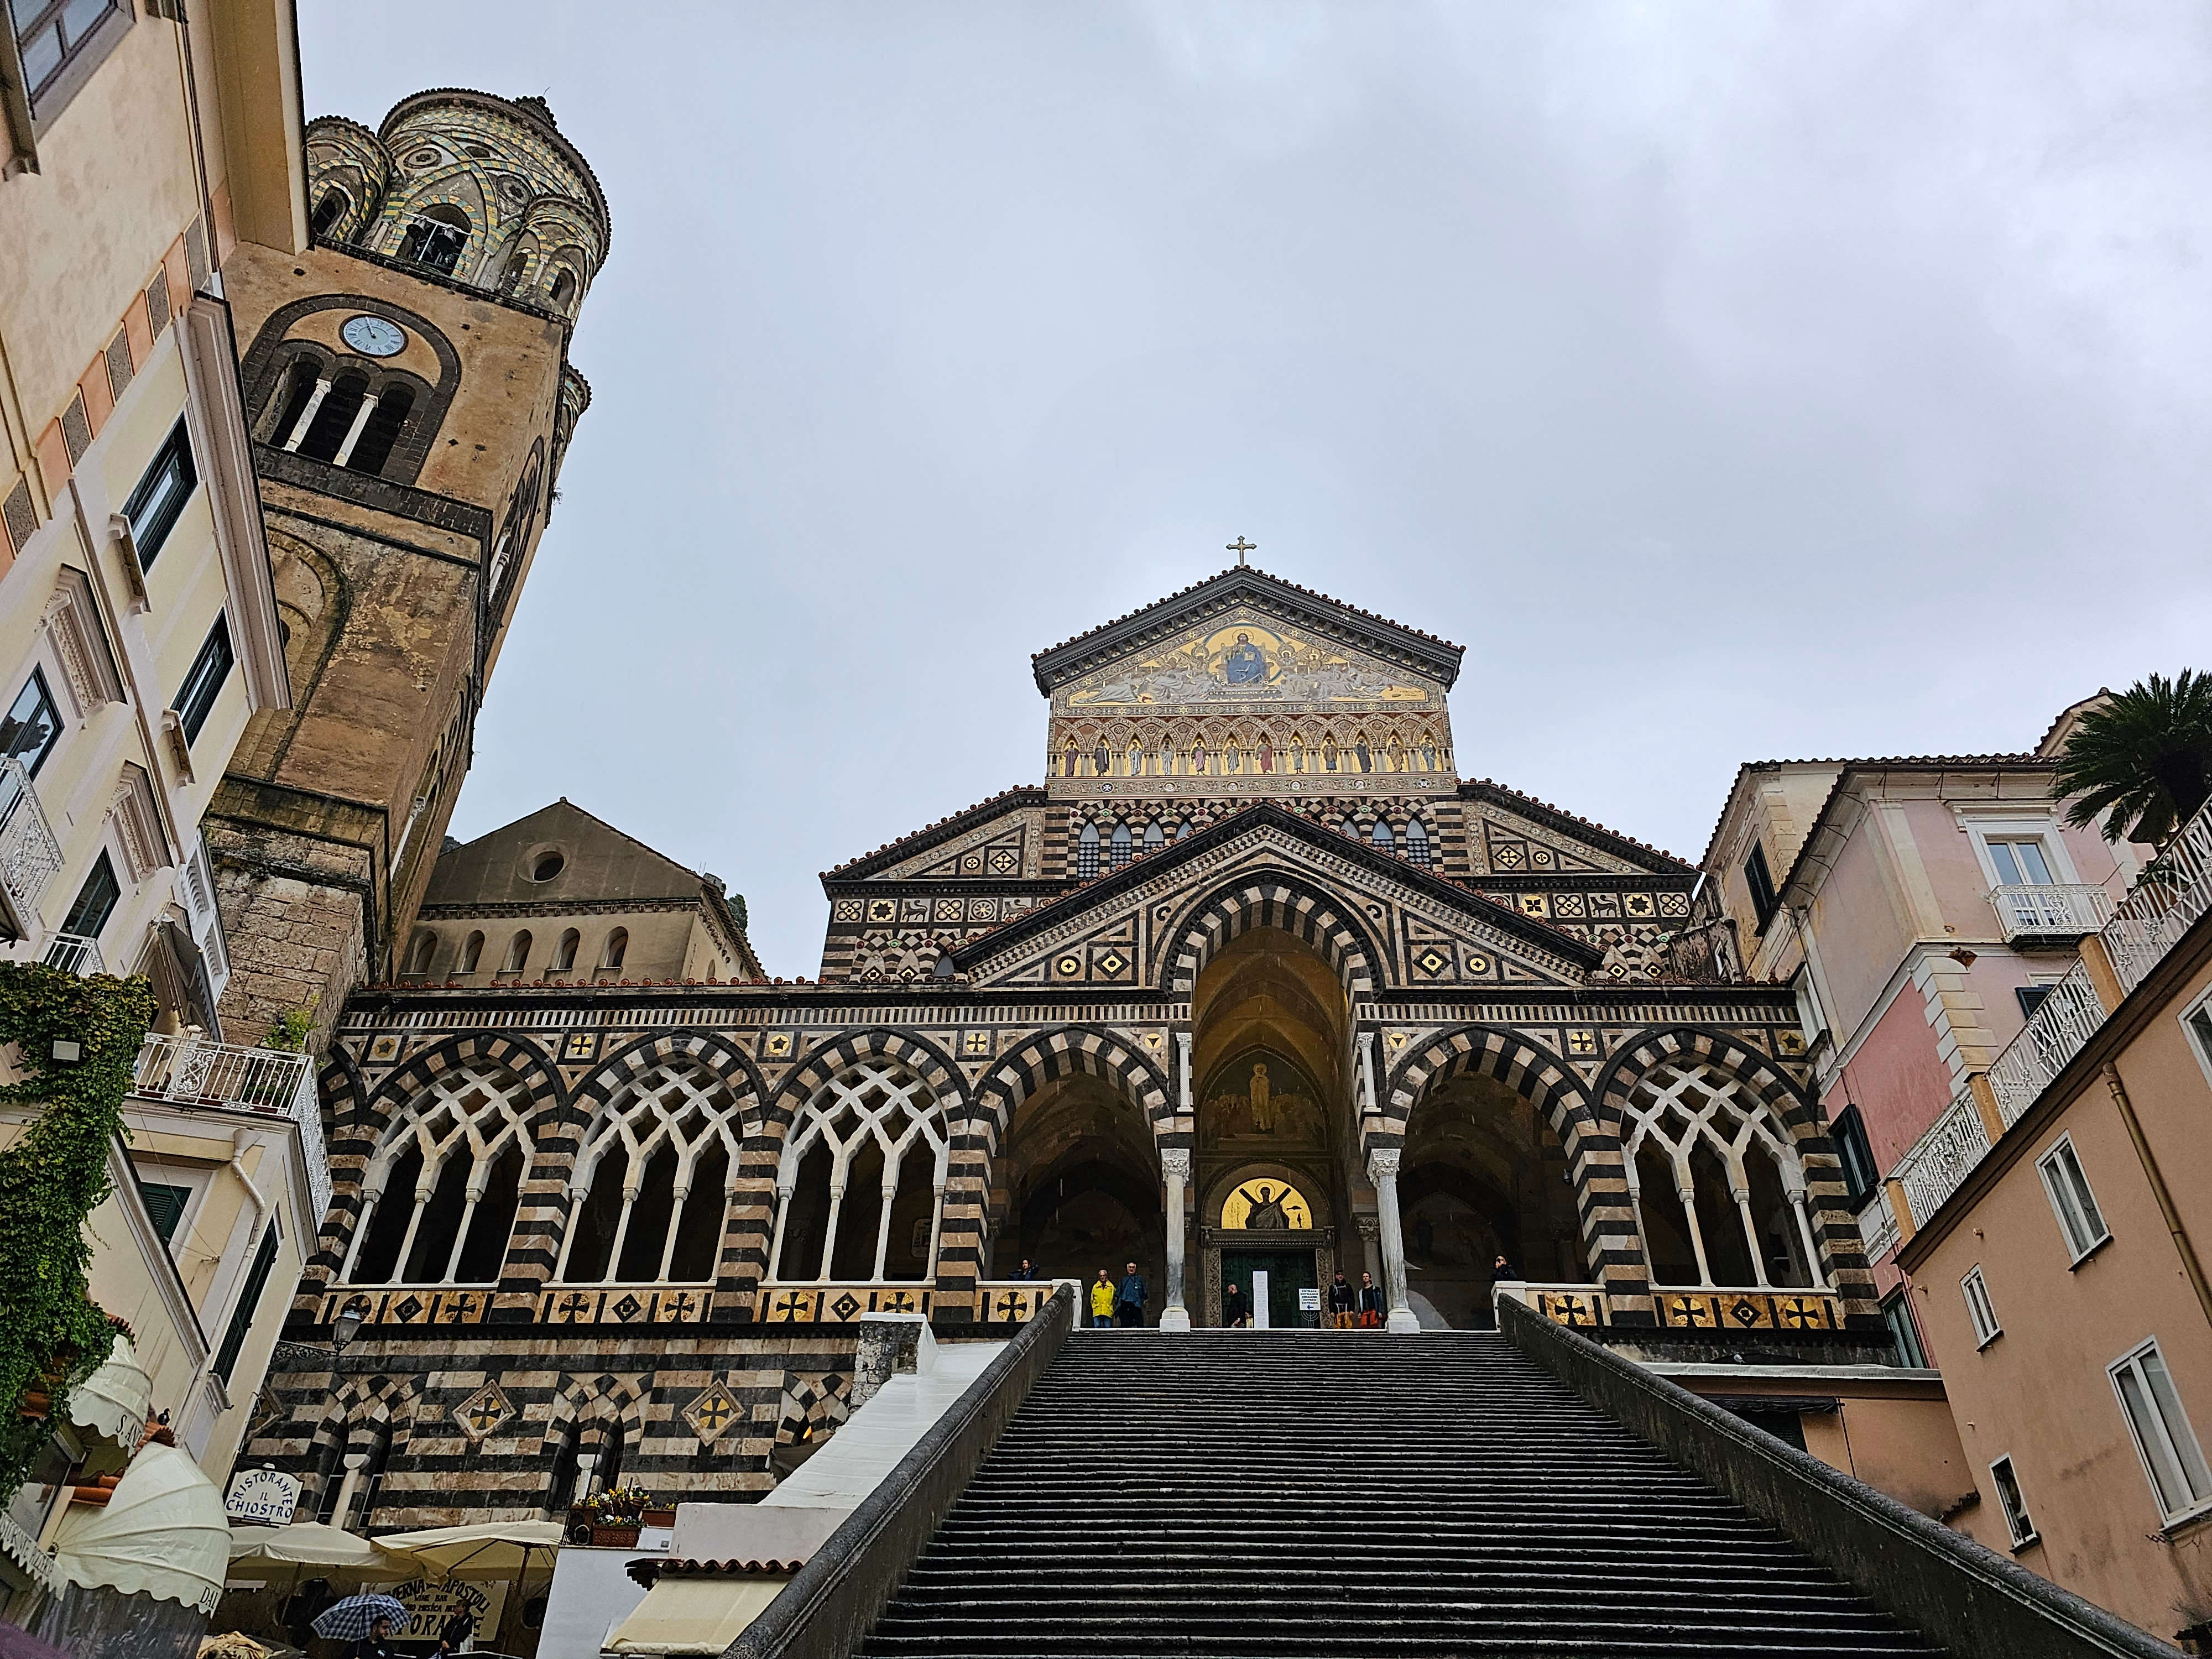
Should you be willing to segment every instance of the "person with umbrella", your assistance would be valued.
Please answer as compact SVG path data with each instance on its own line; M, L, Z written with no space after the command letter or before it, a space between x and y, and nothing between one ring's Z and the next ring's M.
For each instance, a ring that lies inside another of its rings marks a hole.
M397 1653L391 1638L394 1625L405 1623L408 1614L404 1604L387 1594L361 1594L341 1600L316 1617L311 1626L316 1634L328 1639L351 1643L346 1650L346 1659L393 1659Z

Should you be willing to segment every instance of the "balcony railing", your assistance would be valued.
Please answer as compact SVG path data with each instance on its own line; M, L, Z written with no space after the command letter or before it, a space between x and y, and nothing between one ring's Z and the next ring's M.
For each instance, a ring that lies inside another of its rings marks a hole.
M1901 1240L1896 1218L1886 1189L1878 1188L1859 1212L1857 1222L1868 1262L1876 1262L1894 1250Z
M313 1059L310 1054L209 1042L191 1036L149 1034L138 1059L132 1091L141 1097L200 1105L262 1111L289 1117L298 1123L307 1179L319 1217L328 1207L330 1181Z
M63 853L46 820L32 781L19 759L0 757L0 885L17 935L31 931L38 904L63 866Z
M2103 888L2089 884L2003 885L1992 889L1990 896L2008 945L2040 941L2054 944L2072 943L2100 929L2112 915L2112 902Z
M64 933L52 936L44 959L46 964L81 976L106 973L104 959L96 939Z
M1901 1158L1890 1176L1903 1185L1915 1225L1924 1225L1990 1149L1992 1131L2015 1124L2094 1036L2111 1014L2086 957L2051 988L2022 1030L1991 1065L1987 1079L1996 1121L1991 1122L1969 1087ZM2134 992L2195 923L2212 909L2212 805L2207 805L2186 823L2100 927L2081 931L2085 941L2093 933L2123 995ZM2081 891L2072 888L2000 888L1996 894Z

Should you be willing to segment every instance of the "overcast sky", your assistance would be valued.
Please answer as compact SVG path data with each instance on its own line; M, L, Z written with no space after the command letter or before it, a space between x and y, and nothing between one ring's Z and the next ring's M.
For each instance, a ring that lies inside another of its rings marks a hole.
M374 122L404 94L438 84L545 95L611 202L612 255L584 308L572 356L595 391L487 706L453 833L473 837L563 794L744 895L769 972L813 975L826 911L816 873L1042 771L1046 708L1029 677L1030 653L1217 571L1242 533L1265 569L1464 645L1453 714L1460 765L1695 859L1744 759L2020 750L2071 699L2155 669L2210 666L2212 9L2197 4L1353 4L559 3L557 0L304 0L307 107Z

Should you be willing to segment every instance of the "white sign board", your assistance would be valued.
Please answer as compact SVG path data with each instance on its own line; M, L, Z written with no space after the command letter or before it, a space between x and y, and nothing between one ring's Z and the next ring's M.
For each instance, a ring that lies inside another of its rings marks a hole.
M391 1632L394 1641L434 1642L447 1621L457 1613L466 1612L475 1620L471 1631L478 1644L489 1644L496 1634L509 1584L505 1581L471 1581L452 1578L436 1585L418 1578L394 1586L387 1592L400 1600L409 1611L406 1624Z
M231 1478L225 1498L226 1512L231 1522L277 1527L289 1524L294 1519L302 1489L302 1480L294 1475L267 1468L238 1470Z
M1255 1270L1251 1276L1251 1310L1253 1328L1270 1328L1269 1288L1269 1273L1264 1270Z
M1316 1287L1300 1287L1299 1291L1299 1307L1302 1311L1318 1312L1321 1309L1321 1291Z

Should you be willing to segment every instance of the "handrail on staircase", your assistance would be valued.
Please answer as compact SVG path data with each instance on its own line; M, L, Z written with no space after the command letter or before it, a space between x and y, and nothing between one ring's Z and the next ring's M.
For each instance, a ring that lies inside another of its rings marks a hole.
M1074 1326L1074 1291L1063 1284L866 1498L843 1521L755 1620L724 1651L723 1659L851 1659L992 1446L1059 1352Z
M2179 1650L1983 1546L1516 1302L1501 1301L1498 1309L1503 1331L1516 1346L1588 1401L1783 1534L1829 1570L1961 1659L2180 1659Z

